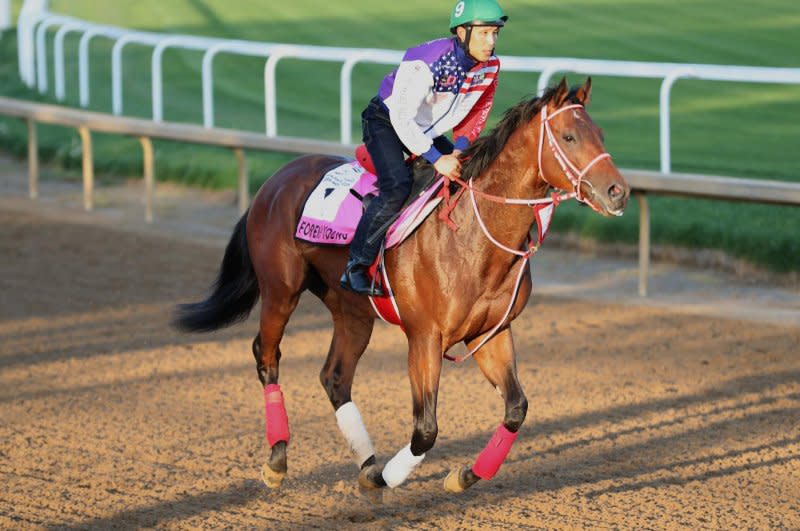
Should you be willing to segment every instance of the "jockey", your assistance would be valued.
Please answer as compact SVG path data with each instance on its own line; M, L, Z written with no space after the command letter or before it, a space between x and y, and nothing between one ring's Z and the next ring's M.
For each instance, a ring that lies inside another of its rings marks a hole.
M400 65L383 79L378 95L372 99L362 114L363 140L377 171L379 196L371 201L359 224L349 251L349 259L341 280L342 287L361 294L383 296L379 286L374 289L366 271L378 254L386 229L385 225L400 209L410 194L412 183L411 169L405 164L405 153L421 156L432 164L439 174L452 178L459 178L461 167L458 155L478 137L484 126L492 106L500 65L494 51L500 29L508 19L496 0L459 0L453 8L450 19L450 31L456 36L431 41L407 50ZM454 132L454 144L443 135L451 128Z

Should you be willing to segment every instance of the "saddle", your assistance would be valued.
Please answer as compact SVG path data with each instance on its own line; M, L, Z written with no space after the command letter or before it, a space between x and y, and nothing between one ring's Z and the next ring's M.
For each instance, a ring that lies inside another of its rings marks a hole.
M351 244L358 223L370 201L379 194L374 166L365 148L361 145L356 151L357 160L340 164L321 176L320 180L307 196L294 237L310 243L343 246ZM414 178L411 193L398 214L386 224L386 248L396 245L412 232L438 204L440 199L433 197L442 179L438 178L433 166L422 158L417 157L408 161Z
M401 212L423 191L436 182L436 172L432 164L422 157L411 155L406 160L406 164L410 166L413 182L410 194L401 208ZM356 159L361 166L367 171L374 175L378 175L370 154L363 143L356 148L355 153ZM362 197L358 192L351 190L354 195L362 201L364 212L368 206L369 202L378 194L368 194Z

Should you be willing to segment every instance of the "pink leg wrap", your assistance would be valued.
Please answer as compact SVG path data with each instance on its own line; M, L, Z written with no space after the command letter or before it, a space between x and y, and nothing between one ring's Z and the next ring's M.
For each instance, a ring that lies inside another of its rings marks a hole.
M279 384L270 384L264 387L264 393L266 416L266 437L271 447L280 441L289 442L290 436L288 422L288 418L284 404L282 393Z
M502 423L497 429L492 437L484 449L479 455L472 469L473 473L482 479L487 480L492 479L499 469L505 459L517 437L518 433L511 433Z

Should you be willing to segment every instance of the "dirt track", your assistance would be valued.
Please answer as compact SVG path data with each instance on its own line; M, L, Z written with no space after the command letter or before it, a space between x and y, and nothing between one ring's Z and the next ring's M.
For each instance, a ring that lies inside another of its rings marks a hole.
M385 494L383 505L374 505L357 493L356 472L317 377L331 334L328 316L312 297L305 297L290 324L282 349L281 378L291 423L290 473L280 491L269 491L259 482L258 469L266 453L261 394L249 348L256 329L253 320L219 334L189 337L166 327L171 304L199 297L213 277L221 254L220 244L203 245L0 210L0 480L0 526L10 528L48 527L83 528L283 528L315 527L398 528L800 528L800 328L693 316L652 308L537 297L515 325L521 379L530 403L528 417L510 457L496 478L457 497L444 492L440 483L450 468L474 459L502 417L502 403L471 362L443 369L438 443L409 483ZM411 425L404 338L398 330L379 325L357 375L354 394L383 463L409 440Z

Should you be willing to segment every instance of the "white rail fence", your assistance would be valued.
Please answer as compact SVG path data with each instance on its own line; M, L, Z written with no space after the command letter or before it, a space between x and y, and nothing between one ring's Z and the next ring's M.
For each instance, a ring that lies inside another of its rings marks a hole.
M152 223L155 185L155 161L151 138L165 139L231 148L239 166L238 195L240 213L249 205L248 185L249 181L244 149L298 153L322 153L340 156L352 156L355 146L325 141L283 137L269 137L256 133L205 127L190 124L158 123L148 120L122 117L0 97L0 114L16 117L26 121L28 128L29 188L30 199L38 198L38 170L37 123L59 124L77 128L81 135L85 210L93 210L94 175L92 151L92 131L137 136L142 144L145 188L145 220ZM650 220L647 195L669 195L800 206L800 183L671 173L667 174L637 170L622 170L639 204L639 295L646 296L650 258Z
M278 136L276 67L279 61L286 58L343 63L340 78L340 143L352 143L352 71L360 63L396 65L400 60L403 52L390 50L292 45L180 35L134 32L120 28L94 24L42 10L23 10L18 23L20 74L26 83L44 93L48 91L46 38L48 30L59 26L54 39L54 94L62 102L65 94L64 58L64 38L71 32L81 33L78 56L80 106L87 107L90 102L89 71L89 44L94 37L102 37L113 40L112 57L112 113L120 116L123 111L123 68L122 53L125 46L134 43L152 47L151 63L152 85L152 119L157 122L163 121L163 53L170 48L203 51L202 67L203 125L211 129L215 124L213 88L213 60L220 52L265 58L264 73L264 108L267 137ZM670 96L675 83L683 79L774 84L800 84L800 68L779 68L693 64L593 60L572 58L549 58L501 56L504 71L538 74L538 88L541 93L555 74L571 72L582 74L661 79L659 116L660 166L662 174L671 172Z

